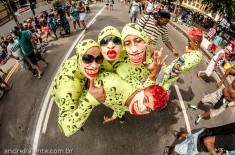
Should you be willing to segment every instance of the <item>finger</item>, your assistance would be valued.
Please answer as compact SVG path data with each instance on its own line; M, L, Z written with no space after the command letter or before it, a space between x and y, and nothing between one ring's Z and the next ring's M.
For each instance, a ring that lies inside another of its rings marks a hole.
M90 83L89 88L95 88L94 81L94 79L89 79Z
M168 55L166 55L162 61L161 64L164 64L166 60L168 57Z
M149 65L147 62L143 62L143 64L147 69Z

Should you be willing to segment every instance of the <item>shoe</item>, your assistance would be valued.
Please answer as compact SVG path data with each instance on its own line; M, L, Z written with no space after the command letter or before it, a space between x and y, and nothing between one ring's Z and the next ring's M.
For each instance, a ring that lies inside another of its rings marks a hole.
M178 139L180 136L181 132L174 130L171 131L171 132L174 136L174 137Z
M199 125L198 124L202 118L200 115L198 115L196 116L195 125Z
M36 77L38 74L37 70L34 69L33 71L33 75Z
M38 75L38 79L42 79L41 78L43 74L44 73L39 73Z
M170 155L170 149L169 151L170 148L169 147L165 147L164 150L164 154L162 155Z
M49 64L47 61L44 66L45 69Z
M197 110L198 109L197 106L190 104L188 104L188 107L194 110Z

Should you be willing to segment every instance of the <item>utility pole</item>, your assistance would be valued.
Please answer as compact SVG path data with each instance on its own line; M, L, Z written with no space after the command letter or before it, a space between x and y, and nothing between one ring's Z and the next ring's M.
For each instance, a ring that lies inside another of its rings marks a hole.
M17 26L19 25L19 22L15 14L15 13L11 7L10 2L9 4L9 0L6 0L6 4L8 5L6 5L9 10L10 14L13 18Z

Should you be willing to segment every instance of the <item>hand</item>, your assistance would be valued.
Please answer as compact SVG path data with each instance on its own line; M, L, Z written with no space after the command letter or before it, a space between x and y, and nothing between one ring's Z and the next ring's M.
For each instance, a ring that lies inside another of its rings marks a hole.
M38 54L38 50L36 49L34 49L34 53L37 54Z
M155 50L153 55L152 58L152 64L148 64L145 62L143 62L143 63L150 73L150 74L149 78L154 81L156 80L156 78L158 75L160 71L162 66L165 62L168 56L169 55L164 56L166 57L162 59L162 55L163 49L162 47L159 52L156 50Z
M174 50L172 53L173 53L174 57L179 57L179 53L178 52Z
M104 103L105 101L106 95L105 97L105 92L102 86L101 86L97 88L98 87L95 87L94 83L94 79L90 79L89 92L99 103Z
M130 10L127 12L130 13Z
M114 118L110 117L112 118L104 116L104 119L103 124L108 123L114 120Z

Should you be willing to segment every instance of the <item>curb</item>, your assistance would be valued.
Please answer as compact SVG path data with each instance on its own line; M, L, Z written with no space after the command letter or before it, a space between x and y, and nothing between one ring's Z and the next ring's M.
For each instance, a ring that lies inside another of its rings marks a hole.
M169 24L179 31L181 33L187 38L188 38L188 32L185 31L181 29L178 25L171 21L169 21ZM201 45L201 48L204 55L210 60L212 59L213 55L207 51L207 49ZM225 73L225 71L223 67L218 67L218 70L219 74L217 73L219 75L220 79L221 79L221 78ZM225 81L226 84L229 84L233 81L230 76L228 76Z

